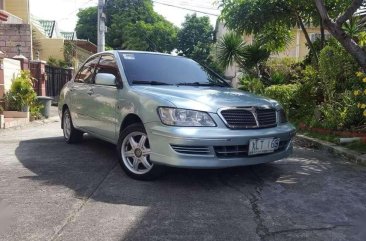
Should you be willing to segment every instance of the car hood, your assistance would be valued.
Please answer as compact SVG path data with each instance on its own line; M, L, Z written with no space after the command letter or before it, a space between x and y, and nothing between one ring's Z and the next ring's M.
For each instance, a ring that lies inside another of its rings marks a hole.
M179 108L191 109L209 112L217 112L218 108L231 107L258 106L270 106L274 107L279 104L276 101L266 98L261 97L242 91L231 88L214 87L176 86L132 86L133 90L138 93L148 95L151 97L165 100L170 102L175 106Z

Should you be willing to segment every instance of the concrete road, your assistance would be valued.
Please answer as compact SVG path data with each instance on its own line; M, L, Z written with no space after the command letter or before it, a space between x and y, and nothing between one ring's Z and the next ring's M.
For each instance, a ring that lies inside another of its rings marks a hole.
M162 179L152 182L143 182L130 179L122 171L117 162L114 146L90 137L85 138L83 143L76 145L68 145L64 143L58 122L44 125L0 132L0 240L134 240L251 240L309 240L313 241L342 240L366 240L366 235L361 233L366 227L366 168L347 163L318 151L297 147L293 156L287 159L264 165L222 170L187 170L173 169Z

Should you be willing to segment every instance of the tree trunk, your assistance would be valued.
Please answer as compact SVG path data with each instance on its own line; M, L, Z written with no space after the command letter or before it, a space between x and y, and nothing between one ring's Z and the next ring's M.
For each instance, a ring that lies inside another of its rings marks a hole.
M364 71L365 69L366 71L366 53L351 37L347 35L343 29L336 24L330 20L324 22L324 24L326 28L341 44L346 50L346 51L352 55Z
M323 20L324 26L341 44L349 54L351 54L365 72L366 68L366 52L349 36L345 32L342 28L343 23L350 19L355 12L360 8L363 3L363 0L353 0L348 8L343 14L334 21L329 18L328 12L326 8L323 0L314 0L318 11L321 18Z
M300 16L297 13L298 22L300 26L301 30L302 30L305 36L305 38L309 46L310 50L311 51L312 51L317 62L318 60L318 56L313 44L311 41L311 40L304 24Z

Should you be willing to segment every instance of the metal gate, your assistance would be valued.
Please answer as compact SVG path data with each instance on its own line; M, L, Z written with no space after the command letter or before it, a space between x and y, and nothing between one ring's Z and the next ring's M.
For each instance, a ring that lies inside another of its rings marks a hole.
M56 101L57 100L61 90L64 85L70 80L71 80L73 72L73 69L67 69L49 66L50 65L46 65L45 70L47 76L46 87L46 95L52 97L54 97Z

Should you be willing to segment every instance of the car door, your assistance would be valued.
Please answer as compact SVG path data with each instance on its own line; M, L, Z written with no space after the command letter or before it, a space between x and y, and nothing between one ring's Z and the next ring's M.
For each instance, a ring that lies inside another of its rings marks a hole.
M76 75L74 81L73 85L70 90L72 94L71 95L71 111L73 122L76 127L86 131L90 131L93 124L93 120L90 115L90 110L92 106L90 102L90 96L92 93L93 84L95 73L95 69L100 59L100 55L91 58L82 66Z
M93 132L111 141L115 140L116 132L116 126L118 122L116 113L117 107L117 93L119 90L116 85L110 85L98 84L94 83L90 102L92 106L89 112L93 119L94 119ZM114 75L116 79L116 83L121 83L121 80L117 64L113 55L111 54L102 55L98 65L96 69L95 74L110 74Z

